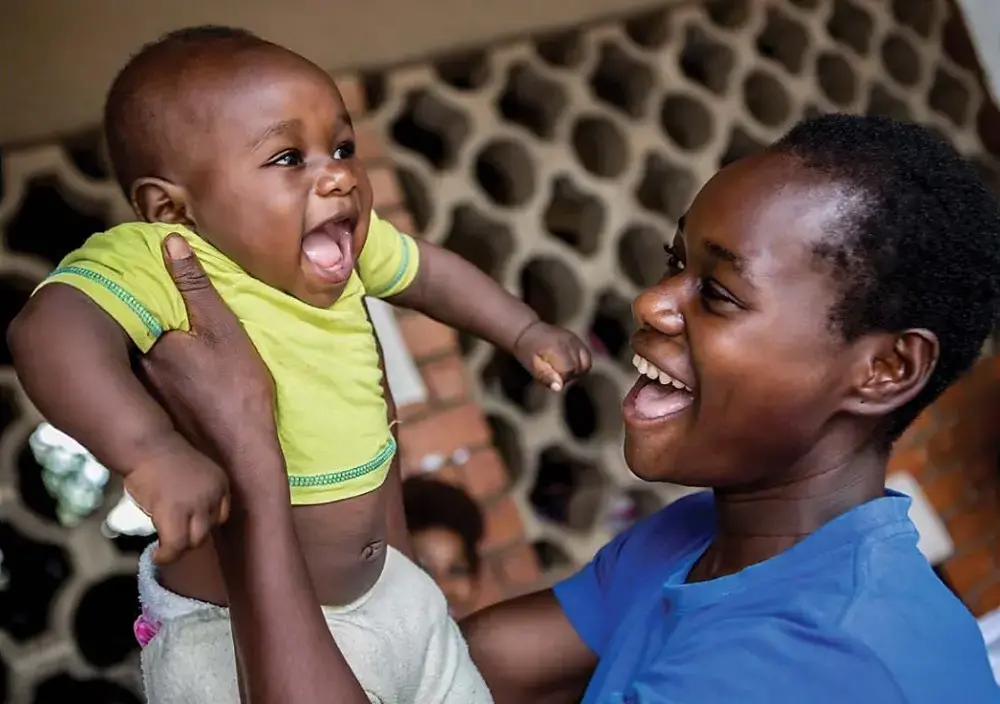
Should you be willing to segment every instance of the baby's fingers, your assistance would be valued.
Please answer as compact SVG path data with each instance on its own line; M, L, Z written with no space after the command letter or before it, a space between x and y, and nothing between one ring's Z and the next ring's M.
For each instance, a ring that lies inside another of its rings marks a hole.
M532 359L532 374L538 382L543 384L555 392L561 391L563 387L563 381L562 377L553 365L546 359L539 355L535 355Z

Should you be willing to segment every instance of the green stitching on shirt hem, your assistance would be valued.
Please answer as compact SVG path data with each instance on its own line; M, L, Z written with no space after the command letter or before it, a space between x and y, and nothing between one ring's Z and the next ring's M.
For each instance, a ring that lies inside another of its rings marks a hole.
M412 239L409 239L401 233L398 233L403 243L403 254L401 263L394 277L388 285L384 287L376 294L370 294L376 297L383 296L394 289L405 276L407 272L411 255L410 250Z
M288 476L289 487L298 488L312 488L341 483L359 478L380 468L395 454L397 448L395 439L391 437L389 441L373 459L361 465L350 469L316 475L302 476Z
M65 266L57 269L50 274L48 278L63 274L76 275L90 280L100 285L110 292L131 309L144 325L151 336L156 339L163 333L163 329L156 319L141 302L119 284L104 276L91 270L76 266Z

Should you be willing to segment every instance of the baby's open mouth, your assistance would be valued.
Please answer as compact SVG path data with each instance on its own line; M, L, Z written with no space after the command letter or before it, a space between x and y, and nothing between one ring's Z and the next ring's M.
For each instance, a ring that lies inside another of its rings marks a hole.
M302 241L302 252L305 259L309 262L320 277L331 284L337 284L346 281L353 271L355 260L353 248L354 221L345 217L326 221L306 234Z

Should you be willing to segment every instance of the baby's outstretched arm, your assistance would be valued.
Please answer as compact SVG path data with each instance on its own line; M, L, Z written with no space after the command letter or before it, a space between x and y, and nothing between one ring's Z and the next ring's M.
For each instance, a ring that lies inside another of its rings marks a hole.
M589 370L591 361L589 352L583 342L570 331L544 323L532 309L470 263L454 253L423 241L418 241L420 266L412 284L389 300L394 304L419 311L445 324L474 334L513 354L538 380L556 391L561 390L566 383Z
M161 543L156 559L168 562L187 549L204 542L213 526L225 519L228 512L228 486L224 473L176 432L169 416L153 399L132 371L128 338L120 326L84 294L65 284L51 283L34 295L8 328L7 337L17 374L28 396L45 418L89 449L101 463L122 476L131 495L152 517Z

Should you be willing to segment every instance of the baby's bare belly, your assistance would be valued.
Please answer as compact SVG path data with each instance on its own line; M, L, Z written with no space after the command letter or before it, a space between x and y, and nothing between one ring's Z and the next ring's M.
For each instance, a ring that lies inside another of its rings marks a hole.
M351 499L322 505L293 507L292 513L300 545L312 578L314 588L321 603L330 606L350 603L368 591L378 579L384 563L387 541L386 515L388 482L376 491ZM221 605L228 604L225 586L218 565L213 545L207 545L188 553L175 563L160 568L159 579L162 585L173 592L195 599Z

